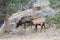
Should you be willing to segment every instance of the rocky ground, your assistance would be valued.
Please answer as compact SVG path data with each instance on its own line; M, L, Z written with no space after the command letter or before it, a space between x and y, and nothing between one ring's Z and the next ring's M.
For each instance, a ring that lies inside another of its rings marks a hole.
M58 29L54 27L51 27L47 28L41 32L40 32L39 27L37 32L36 32L32 29L27 28L26 30L21 30L20 32L12 33L14 32L7 34L0 34L0 40L60 40L60 29Z

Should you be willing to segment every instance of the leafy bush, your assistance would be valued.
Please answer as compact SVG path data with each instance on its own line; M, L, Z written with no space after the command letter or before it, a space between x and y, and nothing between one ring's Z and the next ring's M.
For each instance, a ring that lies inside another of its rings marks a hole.
M58 27L60 27L60 12L58 13L57 13L53 16L46 16L47 22L47 23L52 24L54 24Z
M60 0L49 0L49 1L51 4L52 8L55 8L60 7Z
M6 1L7 6L6 7L6 11L10 18L11 15L19 10L21 10L21 7L22 3L26 3L31 0L4 0L5 1ZM1 0L0 1L0 21L3 16L3 0Z

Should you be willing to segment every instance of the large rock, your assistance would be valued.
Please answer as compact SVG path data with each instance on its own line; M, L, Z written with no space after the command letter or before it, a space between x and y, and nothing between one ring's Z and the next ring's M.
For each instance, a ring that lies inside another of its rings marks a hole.
M53 16L55 15L55 11L50 7L46 7L41 10L37 11L36 10L36 15L39 17L45 17L46 15Z
M50 4L48 0L36 0L36 1L33 5L34 7L43 6L41 7L45 6L48 6Z

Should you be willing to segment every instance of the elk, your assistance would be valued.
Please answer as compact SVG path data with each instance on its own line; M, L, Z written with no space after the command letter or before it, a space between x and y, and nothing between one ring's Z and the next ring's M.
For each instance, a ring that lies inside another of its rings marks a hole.
M44 27L45 29L45 18L34 18L30 21L32 21L33 25L35 25L35 29L37 32L37 26L40 25L41 27L41 32Z
M24 16L26 17L22 17L20 21L17 23L16 24L16 28L17 28L21 25L27 23L31 23L32 25L31 18L30 16Z
M40 25L41 27L41 32L44 27L45 29L45 18L38 18L30 17L26 16L28 17L22 17L21 19L17 24L16 28L18 28L21 24L30 23L32 24L30 25L35 25L35 29L37 32L37 26Z

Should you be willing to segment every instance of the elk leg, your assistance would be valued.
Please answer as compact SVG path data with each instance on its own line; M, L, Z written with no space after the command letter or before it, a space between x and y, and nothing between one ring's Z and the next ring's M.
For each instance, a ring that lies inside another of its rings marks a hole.
M33 22L32 24L31 22L31 29L34 25Z
M26 30L26 24L24 22L24 27Z
M43 23L44 28L45 30L45 23Z
M43 25L41 25L41 30L39 31L42 31L43 27Z
M37 23L35 26L35 30L37 31Z

